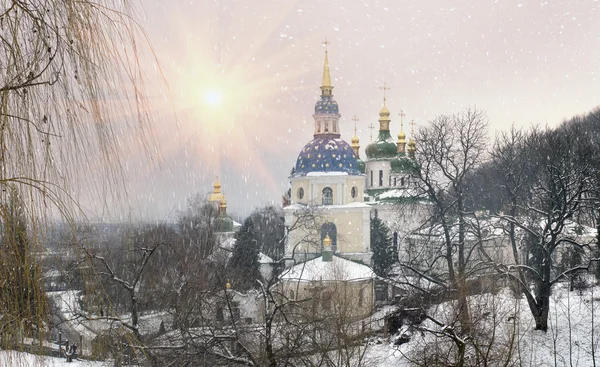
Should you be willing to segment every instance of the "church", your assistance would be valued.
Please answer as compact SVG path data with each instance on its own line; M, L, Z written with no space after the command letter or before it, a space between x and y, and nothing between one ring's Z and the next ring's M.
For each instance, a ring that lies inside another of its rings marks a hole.
M366 146L366 161L360 159L360 143L355 131L350 145L341 136L339 107L333 96L333 87L330 72L328 54L326 49L320 97L314 108L314 128L313 137L300 151L289 179L291 187L288 193L287 204L284 208L286 233L285 256L298 263L322 256L325 240L330 241L333 254L342 258L370 265L372 254L370 243L370 218L376 212L386 223L394 234L394 242L398 244L398 236L405 235L419 224L427 213L427 203L419 200L415 194L414 180L419 168L415 160L416 143L413 137L406 144L406 136L401 126L396 143L392 138L390 131L390 112L386 106L385 87L383 105L379 115L379 133L377 139Z

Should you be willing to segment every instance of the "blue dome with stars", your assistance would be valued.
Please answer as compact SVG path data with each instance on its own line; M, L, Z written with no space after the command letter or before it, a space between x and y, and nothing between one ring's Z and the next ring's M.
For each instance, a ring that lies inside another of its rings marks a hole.
M337 102L329 95L322 95L315 105L315 114L339 114L339 110Z
M340 138L331 138L323 137L314 139L305 145L298 157L293 176L305 176L312 172L344 172L350 175L360 175L357 159L350 145Z

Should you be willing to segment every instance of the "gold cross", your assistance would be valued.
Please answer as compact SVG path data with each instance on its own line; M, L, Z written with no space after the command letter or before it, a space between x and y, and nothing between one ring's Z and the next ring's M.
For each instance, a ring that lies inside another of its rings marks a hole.
M375 130L375 127L372 122L371 122L369 126L367 127L371 130L370 135L370 139L371 143L373 141L372 139L373 133L372 135L374 128Z
M359 120L355 114L354 117L352 119L354 122L354 132L356 136L357 127L357 123Z
M326 52L327 52L328 44L332 43L328 41L326 36L325 41L322 42L323 46L324 44L326 48Z
M401 131L403 128L403 117L405 117L406 116L403 110L401 110L399 114L399 115L401 118Z
M384 82L383 86L379 88L383 90L383 96L384 104L385 106L386 98L386 91L391 89L389 87L388 88L386 82Z

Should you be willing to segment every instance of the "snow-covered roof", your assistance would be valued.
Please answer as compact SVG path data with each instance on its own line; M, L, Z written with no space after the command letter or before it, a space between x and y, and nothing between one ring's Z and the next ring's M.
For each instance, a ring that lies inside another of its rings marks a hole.
M365 279L373 279L375 275L371 268L334 255L331 261L323 261L322 256L294 266L281 276L281 280L312 281L351 281Z
M419 197L417 190L411 189L393 189L388 191L387 191L377 196L377 198L381 200L385 199L404 198L415 198Z
M259 254L259 258L258 262L262 264L270 264L274 263L274 260L268 256L261 252Z
M320 171L318 172L310 172L305 175L308 176L348 176L348 174L347 172L337 171L329 171L331 172L324 171Z

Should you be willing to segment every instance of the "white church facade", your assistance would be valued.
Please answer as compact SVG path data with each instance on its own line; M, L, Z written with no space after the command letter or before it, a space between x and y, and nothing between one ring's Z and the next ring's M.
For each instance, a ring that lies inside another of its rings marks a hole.
M320 97L314 108L314 127L313 138L300 151L289 179L291 186L287 200L289 205L284 207L286 232L285 256L300 262L319 257L323 251L323 240L327 237L331 238L333 255L370 265L372 254L370 246L370 220L375 211L388 225L395 235L395 241L419 225L426 217L428 205L417 198L413 182L418 171L418 166L414 159L416 144L412 137L406 145L406 136L401 128L397 143L392 140L390 132L390 113L385 103L379 114L379 137L365 148L366 161L360 160L360 146L356 132L349 145L341 136L339 105L333 98L333 87L330 74L328 55L326 50ZM411 206L403 210L403 203Z

